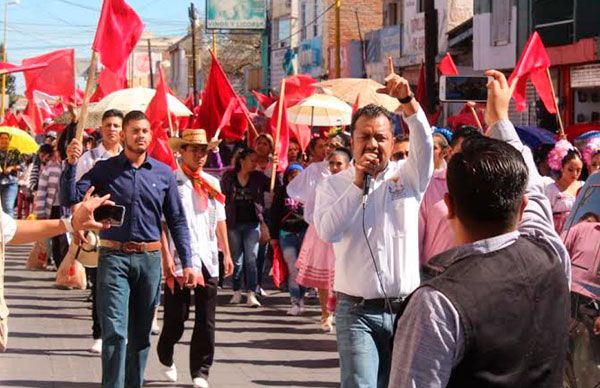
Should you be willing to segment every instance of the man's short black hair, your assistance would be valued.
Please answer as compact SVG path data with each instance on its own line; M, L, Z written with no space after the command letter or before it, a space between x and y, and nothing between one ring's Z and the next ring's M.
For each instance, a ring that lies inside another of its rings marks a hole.
M115 117L117 117L123 120L125 118L124 117L123 113L119 110L115 109L109 109L103 113L101 121L102 120L103 121L108 118Z
M356 123L360 117L375 118L382 116L386 117L389 120L391 133L393 133L393 115L390 111L383 107L379 105L373 104L370 104L358 109L354 114L351 121L350 132L352 137L355 127Z
M48 144L42 144L39 149L38 152L40 154L45 154L49 155L53 154L54 150L54 148L52 145Z
M123 119L123 125L122 123L123 128L125 128L129 122L134 121L144 120L148 120L144 112L137 110L133 110L126 114L124 118Z
M464 226L470 229L482 229L499 234L510 231L517 224L524 193L528 179L528 169L520 152L510 145L502 141L481 136L466 138L463 144L461 152L455 153L448 164L447 173L447 181L449 193L452 199L456 215Z
M455 147L460 138L465 139L472 137L482 136L478 129L478 128L472 126L464 125L454 131L450 145L451 147Z

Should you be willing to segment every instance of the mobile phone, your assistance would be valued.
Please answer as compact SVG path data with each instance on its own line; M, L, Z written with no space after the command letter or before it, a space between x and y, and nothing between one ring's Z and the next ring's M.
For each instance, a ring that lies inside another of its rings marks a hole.
M125 212L125 207L117 205L102 205L94 210L94 217L96 221L101 222L108 222L112 226L122 226L124 220Z
M440 87L440 100L448 102L464 102L468 101L481 102L485 102L487 99L487 84L494 78L483 76L441 76L439 81Z

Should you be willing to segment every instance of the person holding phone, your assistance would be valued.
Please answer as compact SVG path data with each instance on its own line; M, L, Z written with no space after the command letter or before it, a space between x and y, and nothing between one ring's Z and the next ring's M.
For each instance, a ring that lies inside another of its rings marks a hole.
M165 368L164 373L170 381L175 382L178 378L173 356L175 344L180 340L184 332L184 324L188 317L191 305L195 305L194 326L190 344L190 371L194 387L203 388L208 387L209 371L213 363L215 348L215 317L219 276L219 244L223 252L224 277L231 276L234 266L228 244L225 208L225 197L220 191L220 184L217 179L203 171L209 153L218 146L219 141L207 141L206 132L202 129L189 129L184 131L181 138L171 138L169 142L172 149L182 155L182 162L175 174L180 195L190 231L191 257L193 267L198 277L195 287L184 285L182 263L177 253L163 246L163 266L166 282L163 327L157 346L158 359ZM190 298L193 289L194 299Z
M76 204L91 185L95 186L100 194L111 194L111 199L117 204L125 207L125 219L122 227L114 227L100 232L100 249L97 280L97 301L102 330L102 385L109 387L141 387L150 344L150 333L161 280L161 232L163 215L172 235L183 269L183 284L189 287L195 287L196 275L192 267L190 245L190 235L183 206L178 193L176 179L169 167L149 156L146 151L152 140L151 125L142 111L131 111L124 117L121 138L125 148L118 156L99 162L76 183L74 166L67 166L66 187L69 202ZM74 157L81 153L81 145L73 143Z
M102 141L99 146L80 155L77 152L78 148L83 146L78 140L73 140L67 148L67 163L73 166L75 170L75 178L77 182L88 172L92 169L97 162L116 156L122 152L123 148L120 142L121 136L123 117L123 113L119 110L111 109L103 113L101 121L101 127ZM97 311L96 294L96 284L97 268L86 268L86 272L91 280L92 324L92 332L93 342L89 352L93 353L100 354L102 349L102 340L100 322ZM60 180L65 179L66 170ZM61 202L68 202L68 199L63 201L61 198ZM74 112L71 114L76 118Z

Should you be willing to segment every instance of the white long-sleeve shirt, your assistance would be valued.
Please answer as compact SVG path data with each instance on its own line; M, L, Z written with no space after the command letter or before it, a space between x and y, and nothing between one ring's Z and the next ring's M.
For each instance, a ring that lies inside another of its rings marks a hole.
M290 182L287 187L287 192L290 197L291 198L300 202L304 205L304 218L307 223L314 224L313 216L316 198L316 191L318 184L326 178L331 175L329 168L328 161L324 161L320 162L312 163Z
M314 216L314 224L318 234L325 241L333 243L336 258L334 288L338 292L367 299L381 298L385 295L390 298L409 295L420 284L419 267L418 236L417 226L419 205L433 172L433 145L430 126L423 111L419 110L416 114L404 118L410 129L410 142L409 157L406 161L392 162L372 182L365 212L365 228L378 270L381 275L384 291L380 285L363 231L362 222L362 189L354 185L354 167L326 179L318 186Z
M82 154L77 163L76 168L76 181L80 181L81 177L91 170L94 166L96 162L108 159L114 156L107 151L102 142L99 146ZM122 151L122 147L119 145L118 155Z

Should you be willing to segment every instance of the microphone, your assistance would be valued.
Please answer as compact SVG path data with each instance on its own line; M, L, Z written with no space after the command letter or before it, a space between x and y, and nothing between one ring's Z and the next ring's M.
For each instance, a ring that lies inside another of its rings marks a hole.
M369 193L370 186L372 178L370 174L366 173L364 175L363 198L363 200L362 203L364 208L366 205L367 198Z

